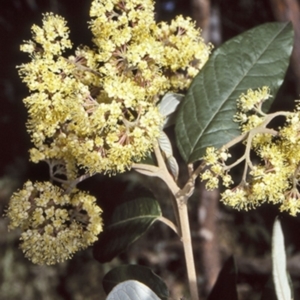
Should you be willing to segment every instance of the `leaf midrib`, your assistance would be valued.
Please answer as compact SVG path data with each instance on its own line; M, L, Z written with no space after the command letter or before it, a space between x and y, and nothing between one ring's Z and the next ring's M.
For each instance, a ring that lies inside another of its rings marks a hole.
M124 223L140 219L155 219L159 217L161 215L142 215L144 216L140 216L128 218L126 220L122 220L114 223L107 226L106 228L108 228L119 225L120 224L124 224Z

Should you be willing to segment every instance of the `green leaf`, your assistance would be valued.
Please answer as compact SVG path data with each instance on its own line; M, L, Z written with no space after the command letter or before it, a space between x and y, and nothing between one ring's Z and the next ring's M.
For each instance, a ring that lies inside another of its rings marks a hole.
M108 272L103 279L103 286L106 293L107 294L118 284L127 280L136 280L144 284L150 288L160 299L165 300L169 299L169 292L166 285L161 278L157 275L150 269L146 267L137 265L124 265L115 268Z
M283 81L288 65L293 43L293 31L290 23L269 23L257 27L229 40L214 52L204 67L195 78L178 110L175 130L177 143L180 152L185 161L191 163L202 158L207 147L212 146L219 148L240 134L238 124L232 121L236 110L236 101L241 93L245 93L250 88L254 89L264 86L269 86L273 97L267 104L265 108L269 107Z
M109 261L122 252L131 244L144 234L157 218L161 216L160 206L156 200L149 198L139 198L122 204L116 208L112 216L110 223L105 225L104 230L100 235L98 241L94 244L94 248L93 250L95 259L102 263Z
M292 295L289 280L286 267L286 256L284 242L284 238L280 222L278 218L276 218L273 228L272 243L272 255L273 279L276 293L278 300L292 300Z
M208 300L218 300L223 299L238 300L238 297L236 287L236 269L235 265L234 258L231 256L225 263L221 271L220 272L215 285L214 286L208 298Z
M116 286L111 292L106 299L107 300L156 300L160 300L154 292L150 290L147 286L142 283L138 281L133 280L129 280L121 283Z

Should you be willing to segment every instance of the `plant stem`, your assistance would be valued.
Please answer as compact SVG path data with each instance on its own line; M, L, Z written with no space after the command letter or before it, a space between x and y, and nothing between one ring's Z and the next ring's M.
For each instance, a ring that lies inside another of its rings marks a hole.
M186 202L184 203L178 203L179 207L179 214L181 233L181 240L183 244L185 259L187 270L189 283L189 287L192 300L198 300L199 298L198 293L197 278L195 268L195 264L194 260L192 244L190 228L189 221L187 204Z
M135 164L131 167L138 172L150 176L155 176L161 178L165 182L175 198L174 211L177 221L178 232L181 238L183 245L186 265L190 292L191 296L191 300L199 300L198 293L197 279L196 274L193 253L191 236L188 212L187 201L193 192L194 190L195 180L199 173L203 169L203 165L199 166L196 171L191 174L189 179L182 189L179 188L167 168L158 145L154 145L154 151L157 161L158 166L154 166L142 164Z

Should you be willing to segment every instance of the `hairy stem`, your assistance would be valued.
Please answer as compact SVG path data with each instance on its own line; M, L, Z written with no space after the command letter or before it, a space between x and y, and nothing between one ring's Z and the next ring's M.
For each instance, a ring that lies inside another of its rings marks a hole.
M197 279L194 260L191 236L188 212L187 201L193 192L196 178L203 166L199 166L196 171L191 174L189 179L182 190L180 189L169 172L167 168L158 145L154 145L154 152L156 156L158 167L148 165L138 164L134 164L132 168L141 173L150 176L155 176L161 178L167 185L174 196L175 200L173 206L178 225L177 233L180 235L183 245L186 265L190 292L191 296L191 300L199 300L198 292ZM165 221L162 218L161 221Z
M192 300L197 300L200 298L199 297L196 272L195 268L195 264L192 245L191 235L189 221L187 203L182 203L179 208L179 214L181 233L181 240L183 244L185 259L188 276L189 283L189 287Z

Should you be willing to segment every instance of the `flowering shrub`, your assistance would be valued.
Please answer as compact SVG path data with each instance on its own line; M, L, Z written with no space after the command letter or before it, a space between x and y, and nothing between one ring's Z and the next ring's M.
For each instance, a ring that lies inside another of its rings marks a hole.
M155 23L153 0L94 0L91 5L89 26L93 34L93 46L79 46L71 56L66 54L72 47L66 22L62 17L49 13L44 15L42 27L32 25L33 39L22 44L21 51L29 53L31 61L18 67L20 76L31 93L23 100L28 112L27 128L33 144L30 154L31 162L45 161L49 164L50 182L26 182L23 188L12 195L7 212L10 229L21 228L21 249L33 263L50 265L71 258L74 253L91 245L94 247L94 257L100 262L107 262L123 251L136 240L158 219L169 226L182 239L192 300L199 298L187 208L188 200L194 191L196 178L204 179L208 189L218 188L220 178L225 189L220 198L225 204L238 209L251 209L263 203L279 204L280 211L287 211L294 217L300 210L298 186L300 158L299 139L299 104L293 112L266 112L283 80L292 46L292 33L290 25L273 23L260 26L227 42L211 54L212 45L204 43L200 32L189 18L177 17L169 23ZM145 175L158 177L164 181L173 195L173 204L176 223L164 217L156 200L148 198L138 198L116 207L109 223L102 225L101 210L94 197L77 188L77 184L98 173L114 175L131 169ZM143 274L144 283L157 282L150 287L163 299L168 298L167 288L162 281L146 270L129 266L125 270L108 273L109 282L119 281L119 273L125 274L130 268L130 273ZM174 124L177 147L188 168L188 179L181 189L178 184L179 166L173 154L173 146L163 129ZM245 144L244 155L231 163L230 148L239 143ZM234 184L230 170L243 162L245 167L239 184ZM287 120L281 128L270 128L270 122L279 115ZM147 164L144 159L151 156L153 164ZM114 287L104 286L108 293ZM123 280L136 279L126 275ZM254 151L256 160L251 159Z

